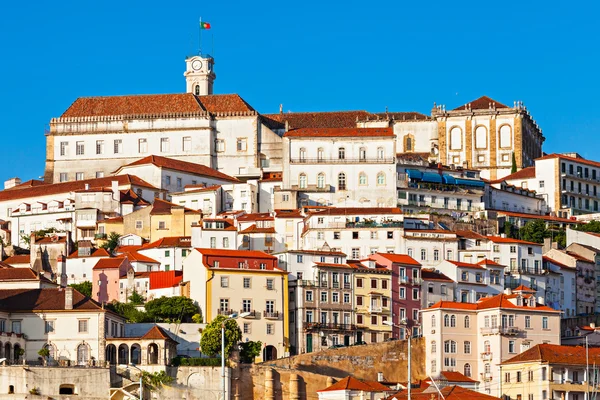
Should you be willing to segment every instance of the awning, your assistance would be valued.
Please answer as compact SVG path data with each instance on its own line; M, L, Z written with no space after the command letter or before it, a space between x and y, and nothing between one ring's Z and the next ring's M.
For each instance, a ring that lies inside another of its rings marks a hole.
M423 175L422 180L423 182L442 183L442 178L440 174L436 173L428 172L424 172Z
M455 177L452 176L447 174L443 174L443 180L445 184L455 185L456 184L456 180Z
M409 178L412 179L421 180L423 176L423 174L421 171L414 169L406 169L406 172Z
M462 185L476 187L481 187L481 188L485 187L485 183L483 181L477 180L464 179L460 178L456 178L456 184L458 185Z

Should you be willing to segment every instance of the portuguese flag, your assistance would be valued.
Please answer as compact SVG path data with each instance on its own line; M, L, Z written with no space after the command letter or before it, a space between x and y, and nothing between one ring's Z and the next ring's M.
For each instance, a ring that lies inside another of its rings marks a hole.
M210 23L206 22L202 22L201 20L200 25L200 29L210 29L211 27Z

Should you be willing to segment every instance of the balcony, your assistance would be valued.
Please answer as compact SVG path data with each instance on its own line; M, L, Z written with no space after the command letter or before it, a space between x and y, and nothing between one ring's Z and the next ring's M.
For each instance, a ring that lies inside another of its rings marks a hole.
M382 306L374 305L372 305L368 307L368 312L371 313L381 313L383 310Z
M348 222L345 224L345 228L403 228L403 221L397 221L375 222L368 222L363 221L359 222Z
M287 190L296 191L314 193L328 193L333 192L333 188L332 186L328 184L321 186L308 184L307 186L301 187L298 185L290 185L290 188Z
M351 283L349 282L344 282L343 287L345 289L351 289Z
M489 352L485 352L481 353L481 359L484 361L491 361L493 357L493 354Z
M267 319L270 319L275 320L279 319L281 314L277 311L264 311L263 313L263 317Z
M521 329L520 329L516 327L484 327L480 329L481 334L486 335L494 335L498 334L510 336L517 335L521 332Z
M317 158L309 158L302 157L298 158L290 158L290 164L392 164L396 162L395 157L383 158L327 158L323 157Z
M228 316L233 314L236 313L234 310L228 309L218 309L217 312L218 315L223 315Z
M542 275L546 274L546 270L542 268L538 268L522 267L519 268L515 267L511 267L509 271L511 275L512 274L516 274L537 275Z
M318 281L304 280L298 280L298 286L309 287L317 287L319 286L319 282Z
M305 322L305 331L318 331L323 330L346 331L354 331L357 327L353 324L347 324L329 323L325 323Z
M243 317L248 319L252 318L256 318L260 317L260 312L253 310L252 311L240 310L239 313L240 314L248 312L250 314L246 316Z
M409 206L424 207L428 208L441 209L456 211L464 211L471 212L484 211L484 207L470 206L467 204L461 204L460 206L455 204L445 204L433 203L429 201L408 200L408 207ZM398 206L402 207L407 205L401 202L398 202Z
M94 239L107 239L107 234L105 233L98 233L94 235Z
M333 282L332 284L332 288L337 289L341 288L340 287L340 282Z

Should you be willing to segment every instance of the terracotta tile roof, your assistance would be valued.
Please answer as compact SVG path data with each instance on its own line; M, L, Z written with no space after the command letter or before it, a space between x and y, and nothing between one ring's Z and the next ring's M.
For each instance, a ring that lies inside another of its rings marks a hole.
M558 158L563 160L570 161L587 165L595 167L600 167L600 162L598 162L581 158L572 157L560 154L554 153L540 157L535 160L544 160Z
M530 245L538 246L542 246L542 244L538 243L530 242L518 239L510 238L505 238L498 236L487 236L485 237L495 243L512 243Z
M178 194L182 194L195 193L210 191L215 191L221 188L221 185L218 185L206 186L202 184L197 184L193 185L186 185L183 192L179 192Z
M123 246L119 246L114 250L118 253L122 253L127 252L140 250L143 245L121 245Z
M463 268L478 269L486 269L480 265L476 264L461 262L460 261L446 260L448 262L455 265L455 266Z
M536 176L536 170L535 166L530 167L524 168L514 173L504 177L490 182L495 183L510 180L515 180L520 179L518 180L535 178Z
M111 181L118 181L120 186L127 185L132 185L159 190L147 182L135 176L126 174L108 177L66 182L35 186L18 190L6 190L0 191L0 201L4 201L20 199L32 199L36 197L60 194L66 194L77 190L84 189L86 184L94 188L111 186Z
M504 268L505 266L498 263L492 260L486 258L482 260L477 263L478 265L487 266L493 266L502 267Z
M482 96L477 99L456 108L451 111L457 111L464 110L468 105L472 110L479 109L490 109L490 104L494 103L496 108L509 108L509 107L499 102L498 102L487 96Z
M125 261L127 259L124 257L112 257L110 258L101 258L96 264L93 268L94 270L107 269L116 269L120 267Z
M586 348L582 346L564 346L552 344L539 344L502 363L503 365L536 361L551 364L582 365L586 365ZM600 348L594 347L588 347L589 365L600 364Z
M6 190L17 190L38 186L47 185L47 183L43 181L39 180L32 179L24 182L11 188L5 189Z
M432 233L451 234L455 235L455 232L449 230L439 229L405 229L405 232L413 232Z
M455 385L442 387L440 390L445 400L499 400L499 398ZM411 400L431 400L432 396L437 399L437 392L421 391L412 391L411 396ZM386 400L403 400L408 398L408 390L404 390L386 398Z
M441 371L440 373L445 380L449 382L456 382L471 383L475 383L479 381L477 381L472 379L459 372L453 371Z
M11 312L22 311L53 311L65 309L65 288L48 288L46 289L10 289L0 290L0 310L13 311ZM91 299L86 297L73 288L73 310L93 310L104 311L100 305Z
M109 224L118 223L122 223L123 221L123 217L121 216L118 217L108 218L100 222L102 223Z
M35 244L61 244L66 243L66 236L46 236L42 238L36 238L35 240Z
M376 255L386 259L394 263L397 263L407 265L421 266L421 264L410 256L403 254L381 253L376 253Z
M427 152L405 152L403 153L395 153L399 164L409 163L420 162L428 164L428 160L431 154Z
M147 206L151 204L139 196L131 189L125 190L120 190L120 202L123 204L132 204L136 207Z
M150 282L149 284L150 290L166 288L170 288L178 286L182 282L183 276L183 271L169 270L171 271L154 271L149 274Z
M128 258L131 262L141 262L155 264L160 264L160 262L152 258L133 250L129 251L123 251L119 250L119 254L123 256Z
M266 212L267 213L250 213L244 214L238 217L237 218L238 221L247 222L251 221L264 220L274 220L274 218L270 213Z
M150 211L150 215L167 215L172 214L172 209L182 208L186 214L201 214L201 211L198 211L183 207L180 205L176 204L157 198L155 198L152 206L152 210Z
M299 137L303 138L306 137L310 138L317 137L333 137L331 138L340 137L393 137L394 135L393 128L317 128L304 128L289 131L284 134L284 137Z
M534 293L537 291L532 289L531 288L524 285L520 285L511 291L516 292L529 292Z
M346 264L333 263L313 262L314 263L316 267L331 268L338 268L351 269L355 269L356 267L352 265Z
M576 267L572 267L560 262L555 260L548 256L543 256L542 258L544 262L549 262L561 268L562 269L571 270L569 271L575 272L576 271Z
M141 247L140 250L145 250L155 248L165 248L180 247L191 248L191 236L174 236L172 237L164 237L155 241L151 243L146 244Z
M397 214L402 214L401 209L396 207L392 208L363 207L348 207L344 208L336 207L331 208L327 208L323 210L315 211L312 215L346 215L350 216L355 215L374 215Z
M67 257L68 259L79 258L100 257L110 257L110 255L107 250L106 250L102 248L98 248L93 251L89 256L81 255L81 257L78 253L78 251L74 251L72 254Z
M590 245L578 243L576 243L577 245L595 253L598 255L600 255L600 249L597 248Z
M355 391L374 392L389 392L394 391L386 386L378 382L374 381L359 380L351 376L349 376L343 379L324 389L323 389L316 392L323 392L343 390Z
M163 328L157 325L155 325L147 331L141 338L142 339L153 340L167 340L172 341L176 343L179 343L173 339Z
M48 281L46 278L39 276L36 272L29 268L0 268L0 282L4 281L19 280L43 280Z
M526 305L518 306L509 300L514 299L517 295L507 295L503 293L494 296L482 298L482 299L475 303L462 303L450 301L440 301L427 309L453 309L476 310L488 309L492 308L515 309L560 313L560 310L556 310L544 305L536 305L536 307L531 307Z
M296 254L320 255L327 256L338 256L345 257L346 255L345 253L337 251L332 251L310 250L288 250L287 253Z
M248 258L276 259L278 258L268 254L261 251L249 250L240 250L218 249L200 248L196 248L197 251L204 255L209 256L235 257Z
M275 210L275 217L278 218L304 218L304 215L302 214L302 210L298 209L289 210L281 209L277 209L279 210Z
M180 160L173 158L164 157L155 155L150 155L121 167L114 173L116 173L128 167L132 167L151 164L157 167L183 172L191 174L210 177L223 180L230 182L241 182L236 178L228 175L211 168L203 165Z
M453 280L447 276L440 272L435 271L432 267L431 269L426 268L422 268L424 269L421 269L421 276L422 280L427 281L434 281L453 282Z
M100 97L80 97L62 114L60 118L99 116L126 115L164 115L176 113L198 113L206 111L210 113L245 112L251 112L255 111L241 97L236 94L197 96L190 93L173 94L132 95L122 96Z
M14 264L29 264L30 262L30 255L14 255L4 260L4 263L11 265Z
M462 237L460 238L474 239L487 240L488 238L478 233L473 231L461 230L456 230L455 232L457 236Z
M313 128L351 128L356 127L357 120L364 120L373 114L366 111L359 111L318 112L278 113L280 114L265 114L261 115L262 122L271 129L284 129L286 120L290 129Z
M566 255L567 254L572 257L578 261L580 261L588 263L595 263L594 260L591 260L576 253L570 251L566 251Z
M375 115L381 118L388 119L392 119L396 121L404 121L425 120L429 120L432 118L422 113L416 112L386 112L384 113L375 113Z
M533 214L513 212L509 211L499 210L494 210L500 215L505 215L511 217L526 219L541 219L547 221L566 223L573 224L577 224L581 223L580 221L546 215Z
M275 228L273 227L266 227L260 228L255 225L257 224L252 224L252 225L244 229L239 232L241 234L252 234L257 233L268 234L272 234L276 233Z

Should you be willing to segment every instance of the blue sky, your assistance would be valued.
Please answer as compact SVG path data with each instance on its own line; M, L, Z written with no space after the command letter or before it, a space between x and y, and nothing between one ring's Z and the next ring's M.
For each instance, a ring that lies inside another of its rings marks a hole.
M544 131L546 152L576 151L586 157L600 160L596 150L600 144L600 114L596 109L600 87L598 62L600 46L596 16L600 10L598 3L534 2L514 4L491 2L445 2L281 1L106 1L11 2L1 6L3 17L0 26L0 107L3 160L0 176L2 181L15 175L27 180L43 174L45 155L44 131L52 117L58 117L78 96L86 96L184 92L185 86L183 75L185 56L198 51L198 18L211 23L212 29L203 33L204 50L214 50L217 93L238 93L261 113L277 112L281 102L285 111L321 111L363 109L370 111L418 111L429 114L434 101L451 109L485 94L509 105L522 99Z

